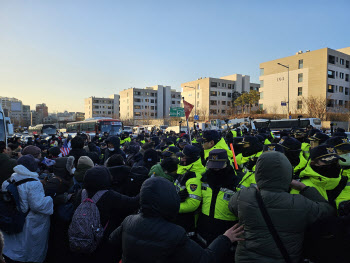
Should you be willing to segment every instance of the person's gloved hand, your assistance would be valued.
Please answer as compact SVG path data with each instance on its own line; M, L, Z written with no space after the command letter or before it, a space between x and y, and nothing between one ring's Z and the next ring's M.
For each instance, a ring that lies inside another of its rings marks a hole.
M185 190L180 191L178 194L180 198L180 202L184 202L187 198L189 195L187 189L183 189Z

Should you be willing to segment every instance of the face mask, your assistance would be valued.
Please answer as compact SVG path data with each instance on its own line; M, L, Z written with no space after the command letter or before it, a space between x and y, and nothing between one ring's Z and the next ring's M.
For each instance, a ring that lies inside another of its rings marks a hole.
M339 159L339 164L342 166L350 166L350 153L345 153L347 154L343 154L339 156L343 158L347 161L344 162L340 160Z
M288 159L292 165L294 167L298 165L300 163L300 159L299 154L300 156L300 151L286 151L285 154Z
M114 151L114 148L108 148L109 151Z
M338 163L331 163L333 164L325 165L321 166L311 165L311 168L317 173L325 177L330 178L335 178L339 177L339 176L341 169Z

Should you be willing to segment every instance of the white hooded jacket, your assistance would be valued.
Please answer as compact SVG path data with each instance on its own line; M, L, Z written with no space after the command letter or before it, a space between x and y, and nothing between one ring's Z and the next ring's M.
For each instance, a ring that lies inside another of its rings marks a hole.
M18 181L29 178L34 178L38 181L30 181L18 186L18 190L20 198L20 204L22 212L29 212L26 218L22 233L10 235L4 233L5 244L3 254L15 261L28 262L43 262L46 256L50 225L50 215L53 214L53 201L51 197L45 195L42 183L39 181L37 172L32 172L22 165L18 165L13 168L14 172L10 178L10 180ZM5 191L9 183L5 180L2 185L2 190Z

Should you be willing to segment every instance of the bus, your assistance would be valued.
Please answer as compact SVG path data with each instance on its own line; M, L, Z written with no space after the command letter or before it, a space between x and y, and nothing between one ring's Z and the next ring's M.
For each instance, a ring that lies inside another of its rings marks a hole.
M36 135L44 135L42 134L51 135L49 136L58 134L57 133L57 129L55 125L47 124L39 124L35 126L29 126L28 131L29 134Z
M309 125L311 125L315 128L317 129L321 129L321 120L318 118L300 118L300 120L298 119L287 119L275 120L261 119L257 119L252 122L252 128L258 130L256 129L265 128L270 128L270 130L290 130L293 128L305 128Z
M90 118L83 121L73 122L67 123L66 128L66 134L71 135L73 138L78 132L88 134L92 137L97 133L102 134L106 132L110 135L120 135L123 129L123 125L121 121L116 119L100 117L96 117L94 118Z

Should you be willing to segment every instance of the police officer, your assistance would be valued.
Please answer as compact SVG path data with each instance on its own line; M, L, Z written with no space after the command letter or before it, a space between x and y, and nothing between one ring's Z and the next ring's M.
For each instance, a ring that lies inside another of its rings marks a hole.
M206 130L208 131L204 131L203 136L202 143L204 150L204 159L206 160L208 157L210 152L215 149L222 149L226 150L228 156L231 160L233 158L233 154L226 143L224 139L225 138L221 138L218 132L214 130Z
M334 203L337 196L335 198L335 193L340 186L344 188L347 182L347 177L340 176L341 168L339 164L339 160L344 161L346 159L341 158L337 153L334 147L331 145L324 144L311 149L310 154L310 160L308 164L304 170L300 174L301 182L305 184L306 186L315 187L322 196L332 204ZM294 194L300 193L296 190L292 190L291 193Z
M181 200L179 214L176 220L176 223L182 226L189 234L189 236L193 236L195 229L195 217L196 211L199 207L202 199L201 186L201 181L202 175L206 170L204 166L202 165L200 155L200 149L194 146L190 145L185 145L183 152L179 155L181 156L180 163L178 166L177 172L178 176L175 182L175 186Z
M350 144L347 139L347 138L340 137L336 136L338 137L333 137L327 140L326 143L334 147L336 150L338 154L343 160L340 159L339 162L341 169L341 176L343 176L347 177L347 182L346 184L339 194L335 201L337 209L340 210L340 214L342 214L346 212L342 210L345 210L348 204L347 203L350 199Z
M244 165L247 171L248 170L252 170L252 169L256 162L258 157L262 154L263 146L263 145L259 140L257 137L251 136L245 136L242 141L242 142L237 143L243 146L242 151L242 153L238 154L236 160L237 158L237 164L240 165Z
M305 159L304 155L301 148L302 144L296 139L292 137L289 137L285 136L284 138L283 136L279 143L284 148L286 157L287 157L293 167L293 179L299 179L299 175L304 168L305 170L305 168L307 164L307 159Z
M199 216L197 232L199 237L203 241L204 245L208 245L228 227L233 225L238 219L228 208L228 204L231 196L236 192L236 187L241 179L236 176L228 158L227 151L223 149L215 149L210 151L206 168L208 170L203 174L202 181L202 201L201 212Z

